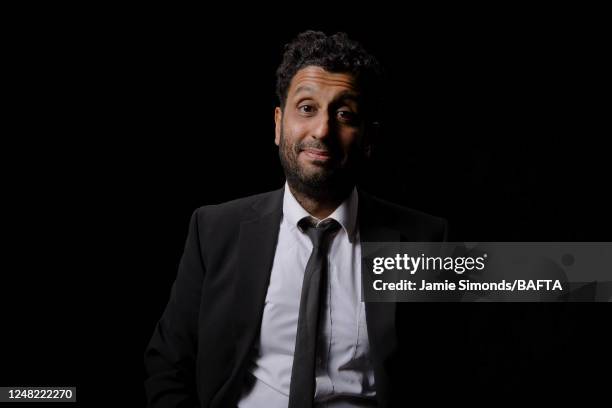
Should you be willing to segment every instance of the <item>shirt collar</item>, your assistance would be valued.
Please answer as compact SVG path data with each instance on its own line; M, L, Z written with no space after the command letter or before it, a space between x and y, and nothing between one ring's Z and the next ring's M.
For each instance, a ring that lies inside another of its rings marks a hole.
M298 222L305 217L309 217L315 220L317 224L331 218L338 222L346 232L349 242L353 242L357 224L358 195L355 187L351 193L328 217L323 220L319 220L308 213L295 198L286 182L285 184L283 202L283 215L292 227L298 228Z

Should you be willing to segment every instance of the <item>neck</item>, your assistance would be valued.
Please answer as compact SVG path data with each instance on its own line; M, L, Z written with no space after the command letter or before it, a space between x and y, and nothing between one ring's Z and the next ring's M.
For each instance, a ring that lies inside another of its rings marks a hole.
M318 219L324 219L333 213L340 205L346 197L346 195L334 197L319 197L315 198L297 190L289 185L289 188L296 200L309 214Z

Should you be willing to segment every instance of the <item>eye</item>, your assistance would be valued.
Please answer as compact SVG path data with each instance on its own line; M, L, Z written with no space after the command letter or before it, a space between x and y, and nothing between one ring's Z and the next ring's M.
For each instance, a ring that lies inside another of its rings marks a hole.
M350 111L346 110L341 110L337 112L337 116L339 120L345 122L349 123L354 122L356 118L356 114Z
M311 114L315 112L315 107L312 105L305 104L303 105L298 106L298 110L300 113L307 114Z

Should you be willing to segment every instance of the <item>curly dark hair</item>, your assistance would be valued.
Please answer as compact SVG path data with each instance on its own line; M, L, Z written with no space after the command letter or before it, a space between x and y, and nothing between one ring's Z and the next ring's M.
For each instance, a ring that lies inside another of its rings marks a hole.
M380 105L382 69L377 59L366 51L360 43L350 39L346 33L340 32L329 36L320 31L309 30L299 34L294 40L286 44L282 61L276 72L277 77L276 90L280 105L284 109L290 83L295 74L302 68L309 66L317 66L331 72L349 73L354 75L367 103L366 108L371 116L375 116L373 107Z

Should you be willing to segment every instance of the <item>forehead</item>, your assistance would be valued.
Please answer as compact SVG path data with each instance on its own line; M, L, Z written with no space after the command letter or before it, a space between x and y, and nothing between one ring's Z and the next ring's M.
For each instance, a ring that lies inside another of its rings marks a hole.
M349 91L356 94L358 93L358 87L354 75L347 73L342 73L330 72L318 66L308 66L299 70L292 79L289 89L289 94L295 94L299 92L317 92L334 94Z

